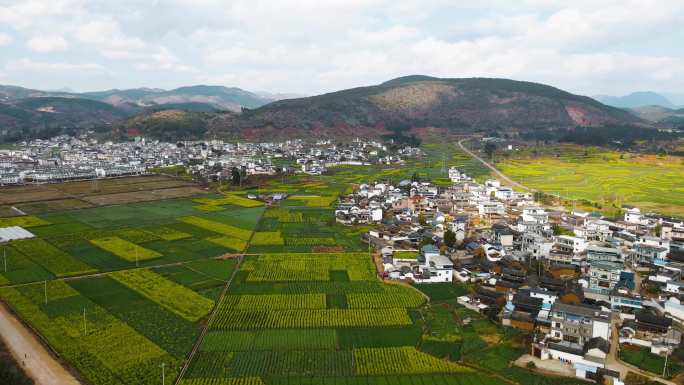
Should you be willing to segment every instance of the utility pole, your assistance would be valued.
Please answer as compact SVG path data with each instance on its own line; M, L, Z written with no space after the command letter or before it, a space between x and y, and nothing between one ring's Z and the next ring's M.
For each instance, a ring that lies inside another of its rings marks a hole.
M162 372L162 385L165 385L165 364L163 361L160 366L161 366Z
M662 377L665 378L667 370L667 365L668 359L670 352L668 348L665 358L665 361L663 369Z

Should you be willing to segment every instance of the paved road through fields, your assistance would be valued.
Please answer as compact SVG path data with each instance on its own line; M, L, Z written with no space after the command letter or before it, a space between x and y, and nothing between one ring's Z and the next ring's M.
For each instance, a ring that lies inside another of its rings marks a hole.
M534 192L535 190L513 180L504 174L495 167L486 161L463 145L463 142L470 139L462 139L458 141L458 147L465 152L470 156L477 160L485 166L510 185L515 186L522 189L527 191Z
M34 379L37 385L80 385L79 381L61 365L57 359L51 355L34 334L15 317L4 304L0 304L0 336L8 347L15 359L24 369L30 378Z

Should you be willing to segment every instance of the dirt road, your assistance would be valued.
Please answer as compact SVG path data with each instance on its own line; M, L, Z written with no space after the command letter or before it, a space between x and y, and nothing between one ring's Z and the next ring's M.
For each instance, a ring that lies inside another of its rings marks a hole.
M653 381L668 385L678 385L673 382L666 380L656 375L638 368L619 359L619 331L615 322L611 327L613 327L610 346L610 351L606 358L605 362L606 368L617 371L621 373L621 378L624 379L629 371L634 372Z
M493 172L501 179L510 185L514 186L527 191L534 192L535 190L513 180L504 174L495 167L486 161L463 145L463 142L470 139L461 139L458 143L459 148L472 157L480 162L486 167L488 168Z
M0 304L0 336L8 347L14 357L32 379L39 385L80 385L80 382L61 365L46 349L40 342L37 337L18 320L15 317L4 304Z

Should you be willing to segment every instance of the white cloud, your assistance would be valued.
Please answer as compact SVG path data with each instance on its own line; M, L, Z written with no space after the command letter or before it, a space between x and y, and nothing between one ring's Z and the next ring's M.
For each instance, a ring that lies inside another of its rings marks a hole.
M0 47L3 46L9 45L13 40L13 39L10 35L6 34L0 33Z
M69 45L67 41L63 37L59 36L38 36L30 39L27 44L30 49L36 52L43 53L48 53L52 52L63 51L67 49Z
M286 92L315 93L381 82L396 76L419 73L448 77L471 76L507 77L549 83L578 93L619 93L642 89L673 91L683 88L684 1L677 0L577 0L570 2L559 0L486 0L468 3L445 0L287 0L194 0L95 2L84 0L0 0L0 25L14 37L25 36L36 53L68 49L73 58L87 62L92 73L106 68L108 75L102 75L103 88L146 85L164 87L202 82ZM21 62L28 68L64 69L84 64L44 63L38 54L28 54L10 45L2 59L19 69ZM95 76L86 79L63 72L58 81L79 88L93 88ZM33 79L17 77L15 83ZM17 69L7 72L11 80Z
M36 61L26 58L25 58L7 64L7 69L11 71L25 71L34 72L55 73L66 74L70 73L78 75L85 72L90 73L98 73L105 74L110 72L103 66L95 63L75 63L53 62L46 62Z

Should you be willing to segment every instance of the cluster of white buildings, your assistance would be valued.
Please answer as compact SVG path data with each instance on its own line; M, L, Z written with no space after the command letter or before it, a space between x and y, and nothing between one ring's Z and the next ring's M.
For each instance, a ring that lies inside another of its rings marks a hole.
M356 140L347 144L333 143L329 141L308 142L300 139L269 143L230 143L220 140L167 142L151 141L143 138L117 143L109 141L101 142L85 134L78 137L64 135L45 140L41 139L18 143L14 148L0 150L0 185L12 185L28 183L42 183L144 174L153 168L162 168L172 166L183 166L196 176L211 180L231 179L231 169L237 168L247 175L273 175L285 168L289 172L301 171L311 174L322 174L328 167L345 164L364 165L374 163L401 163L404 156L415 155L418 149L407 147L393 153L381 142Z
M453 168L448 171L452 186L440 187L427 182L405 180L396 184L386 183L363 184L351 195L341 198L336 213L337 221L344 223L377 223L377 227L368 233L368 241L381 251L386 279L407 279L414 282L470 282L475 284L475 291L458 299L458 303L477 311L485 312L495 309L503 324L529 331L536 337L529 351L538 358L560 360L570 367L579 378L611 377L619 385L619 373L606 364L613 343L631 344L661 355L671 354L680 345L684 316L684 221L641 213L636 207L627 209L623 218L609 219L595 213L545 208L534 202L531 194L514 190L493 179L480 184ZM447 245L447 231L450 237L456 243Z

